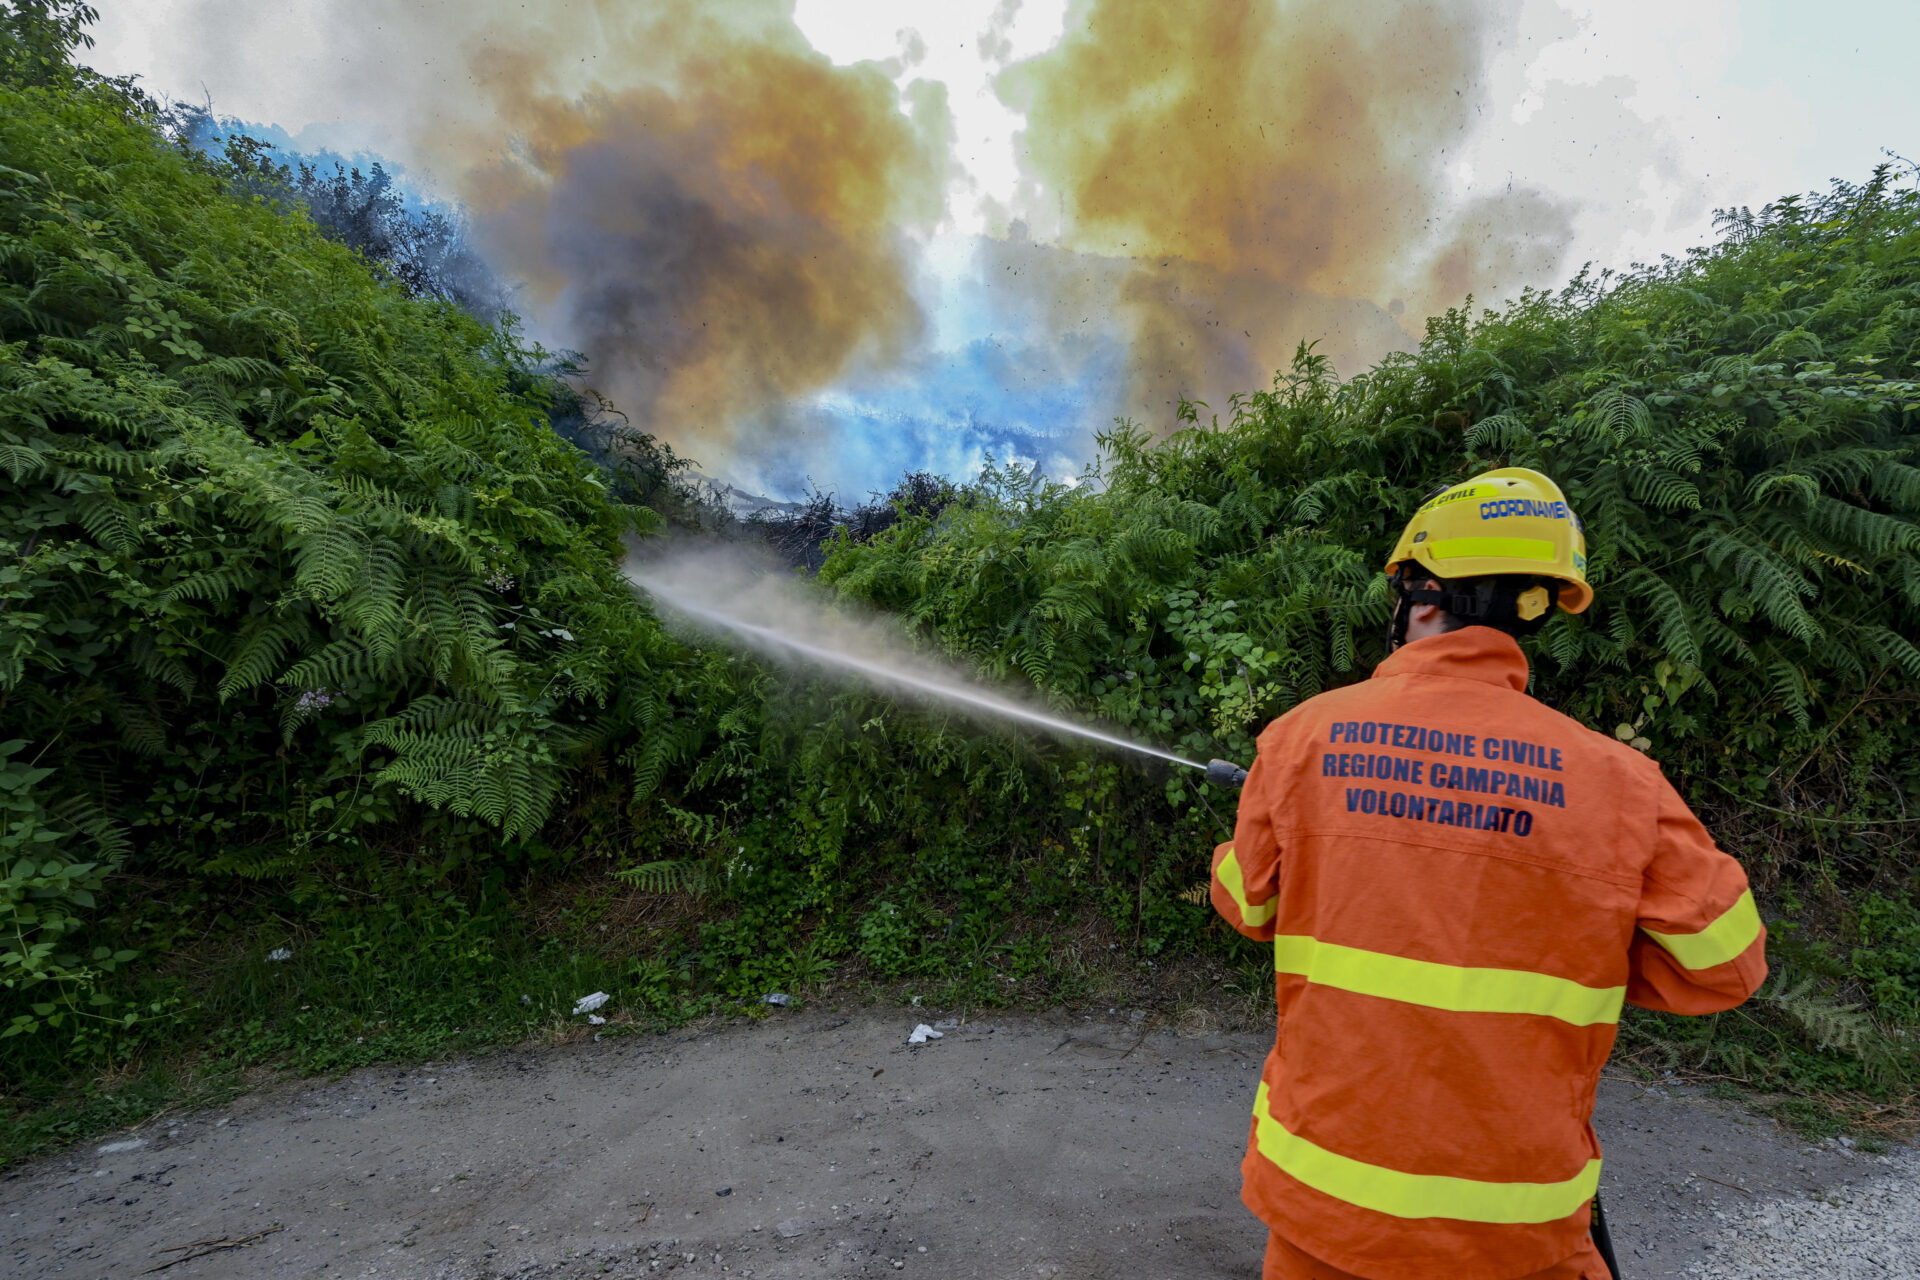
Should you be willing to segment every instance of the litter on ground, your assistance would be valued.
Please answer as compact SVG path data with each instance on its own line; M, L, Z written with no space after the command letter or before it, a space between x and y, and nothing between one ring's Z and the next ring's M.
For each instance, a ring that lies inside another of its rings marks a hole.
M910 1034L907 1043L916 1045L943 1038L944 1033L926 1024L922 1023L917 1025Z
M579 999L572 1010L575 1015L584 1014L589 1014L605 1005L610 999L610 994L603 992L597 991Z

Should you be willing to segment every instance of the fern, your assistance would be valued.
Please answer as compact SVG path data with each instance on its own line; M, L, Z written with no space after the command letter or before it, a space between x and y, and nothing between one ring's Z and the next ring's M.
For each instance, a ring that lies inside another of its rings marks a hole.
M615 871L614 877L636 886L645 892L659 894L683 892L698 896L706 890L706 878L702 869L694 863L684 860L659 860Z
M1873 1021L1859 1006L1842 1002L1819 991L1812 975L1797 975L1782 965L1759 994L1759 999L1777 1009L1799 1027L1818 1048L1840 1050L1856 1057L1866 1057L1878 1039Z

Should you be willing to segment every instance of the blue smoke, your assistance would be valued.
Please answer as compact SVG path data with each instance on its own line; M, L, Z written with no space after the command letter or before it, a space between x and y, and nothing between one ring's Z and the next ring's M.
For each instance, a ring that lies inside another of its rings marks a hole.
M1125 374L1125 346L1106 337L1075 337L1054 343L1015 333L989 333L952 349L927 351L898 367L845 381L789 408L803 426L798 438L771 456L740 458L776 496L797 497L803 479L852 499L887 489L905 472L924 469L961 481L973 479L990 459L1037 467L1055 478L1072 479L1092 454L1095 423L1088 420L1089 407L1107 400L1106 390Z
M1100 416L1126 375L1128 350L1123 334L1091 323L1070 334L1051 334L1029 297L1003 288L987 260L999 242L982 239L944 241L930 246L917 287L931 324L926 341L892 366L856 370L828 388L785 404L767 406L737 430L731 455L695 458L707 474L777 499L796 500L815 487L836 494L846 506L888 489L905 473L925 470L962 482L974 479L989 462L1016 463L1071 481L1095 454L1094 433L1107 424ZM222 155L229 138L243 135L269 145L275 164L312 166L316 171L383 169L408 215L459 214L408 180L405 170L358 143L349 131L312 125L295 135L278 126L194 112L181 128L187 143L209 154Z
M421 212L448 207L425 196L416 184L407 181L405 168L389 160L366 141L364 127L310 124L296 135L277 125L216 116L210 112L189 108L180 130L185 141L200 152L216 156L222 155L229 138L246 136L272 147L274 162L296 167L303 162L322 172L331 173L335 167L366 172L378 165L395 180L395 193L402 195L410 209Z

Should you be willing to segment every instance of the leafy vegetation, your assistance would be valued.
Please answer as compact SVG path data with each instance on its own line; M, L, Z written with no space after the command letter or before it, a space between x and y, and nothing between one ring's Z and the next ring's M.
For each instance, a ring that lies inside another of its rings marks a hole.
M0 10L0 968L0 1055L12 1117L0 1157L234 1079L257 1064L326 1071L554 1032L578 994L612 991L614 1028L686 1018L849 973L954 1001L998 1003L1088 991L1088 954L1263 990L1266 966L1188 897L1231 800L1131 762L980 729L669 638L618 573L626 542L666 523L715 528L679 457L570 384L570 359L539 351L315 221L307 180L184 145L133 87L74 68L86 7L19 0ZM1885 169L1863 184L1728 217L1723 242L1684 260L1432 321L1421 348L1344 382L1307 347L1269 390L1185 410L1169 439L1117 426L1099 472L1074 488L1007 466L961 488L926 476L851 514L825 499L760 531L840 596L897 613L932 646L1189 754L1246 757L1258 727L1303 697L1362 676L1381 655L1388 602L1379 562L1421 493L1503 462L1555 474L1587 521L1600 603L1534 641L1537 694L1660 758L1763 890L1781 969L1762 1001L1714 1020L1636 1019L1624 1042L1641 1060L1892 1108L1920 1082L1920 917L1911 798L1920 790L1920 196Z
M305 218L235 194L230 172L191 151L165 146L117 87L76 77L69 84L5 88L0 153L0 461L10 484L0 519L0 690L4 691L10 892L5 927L6 1035L84 1029L137 1017L98 989L97 977L124 956L77 949L79 923L110 874L296 878L322 863L427 857L445 873L469 858L535 857L572 771L590 758L650 786L683 739L665 726L689 721L687 696L705 661L667 641L618 576L622 539L655 517L611 498L603 474L547 428L554 391L508 327L488 329L455 307L389 285ZM719 686L698 699L708 709L725 706Z
M1109 436L1102 484L1070 487L1014 470L991 476L979 501L835 552L820 575L844 593L912 617L957 652L1162 741L1245 757L1253 734L1278 710L1367 671L1381 657L1389 600L1379 566L1396 532L1430 488L1500 464L1536 467L1557 477L1586 523L1599 602L1585 616L1558 615L1533 644L1537 696L1659 758L1783 912L1773 952L1790 970L1753 1009L1708 1024L1642 1019L1631 1037L1667 1062L1711 1063L1743 1078L1914 1081L1910 1003L1916 868L1911 851L1920 778L1913 710L1920 696L1920 269L1920 196L1883 167L1869 182L1726 217L1720 245L1622 278L1582 278L1558 294L1531 294L1501 313L1452 312L1431 322L1421 348L1344 383L1307 347L1270 391L1235 398L1228 413L1158 442L1125 424ZM1191 865L1193 832L1165 825L1158 798L1134 800L1124 830L1177 833L1144 873L1158 890ZM1178 810L1186 796L1178 779L1165 797Z

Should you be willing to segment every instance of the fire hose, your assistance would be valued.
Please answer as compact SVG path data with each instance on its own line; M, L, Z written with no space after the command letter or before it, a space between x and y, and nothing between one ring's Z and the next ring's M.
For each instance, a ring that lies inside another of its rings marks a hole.
M1591 1203L1592 1209L1590 1230L1595 1246L1615 1280L1621 1280L1621 1273L1616 1259L1599 1192L1597 1188ZM1248 770L1226 760L1212 759L1205 768L1206 781L1214 785L1236 790L1243 786L1248 776Z

